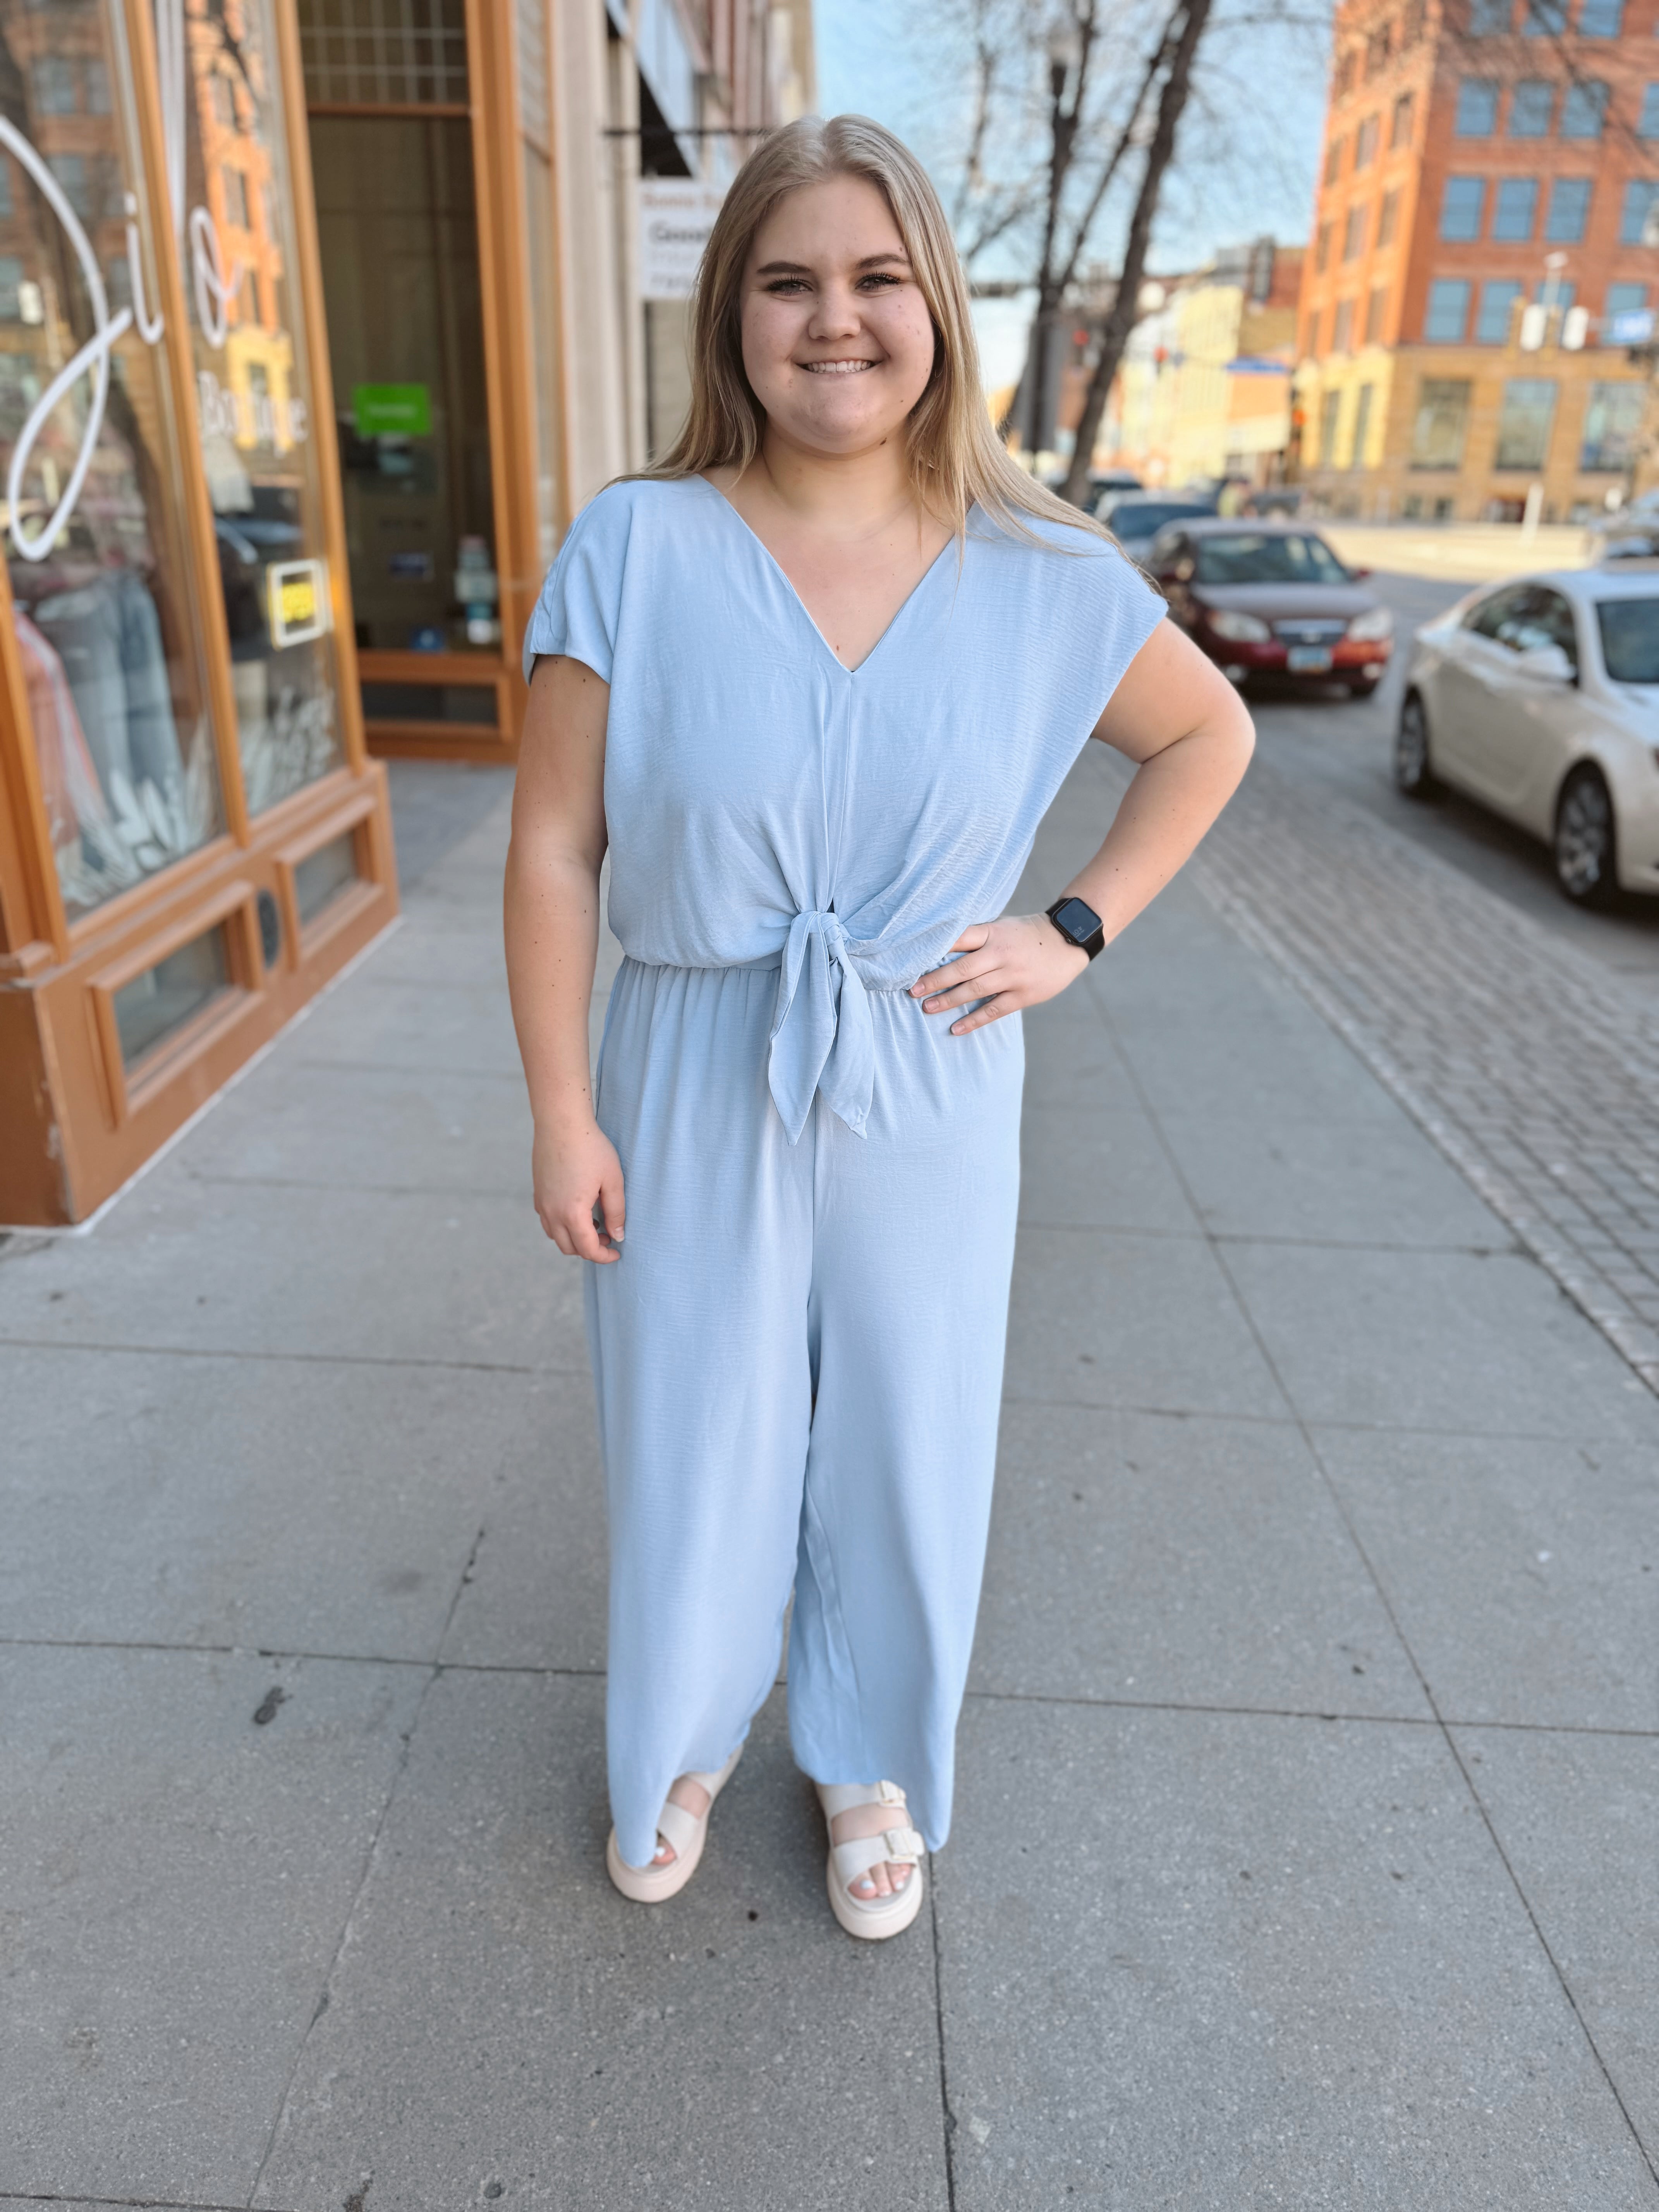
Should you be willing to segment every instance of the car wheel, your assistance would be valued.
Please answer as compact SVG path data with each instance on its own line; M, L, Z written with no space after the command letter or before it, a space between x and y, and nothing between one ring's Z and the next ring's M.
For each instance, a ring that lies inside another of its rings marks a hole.
M1612 902L1617 890L1615 816L1611 795L1600 769L1586 765L1575 769L1567 780L1558 803L1553 850L1558 884L1566 896L1576 903L1602 908Z
M1424 800L1434 795L1439 787L1433 772L1427 715L1419 694L1409 691L1401 705L1394 750L1394 776L1397 787L1407 796Z

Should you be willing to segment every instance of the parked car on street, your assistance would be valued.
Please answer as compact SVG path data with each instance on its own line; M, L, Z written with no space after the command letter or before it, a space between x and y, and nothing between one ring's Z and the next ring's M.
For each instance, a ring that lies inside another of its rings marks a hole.
M1441 783L1458 789L1550 845L1559 888L1576 903L1605 905L1619 889L1659 893L1659 574L1606 568L1542 574L1477 591L1416 633L1395 743L1395 781L1407 795L1425 799Z
M1349 570L1323 538L1305 526L1293 523L1198 517L1171 522L1160 531L1146 563L1169 602L1172 617L1237 684L1265 676L1301 685L1344 684L1354 696L1369 696L1385 672L1392 646L1393 615L1364 584L1364 570Z
M1091 511L1109 528L1131 559L1144 565L1158 533L1174 521L1212 517L1215 513L1214 501L1206 495L1159 495L1134 492L1106 494Z
M1659 557L1659 493L1650 491L1619 507L1598 516L1586 527L1586 550L1592 562L1601 564L1632 559L1642 560Z
M1126 469L1111 469L1093 471L1081 502L1085 509L1091 514L1097 513L1101 502L1127 492L1139 492L1144 488L1140 477ZM1059 493L1065 481L1064 472L1050 481L1048 488Z

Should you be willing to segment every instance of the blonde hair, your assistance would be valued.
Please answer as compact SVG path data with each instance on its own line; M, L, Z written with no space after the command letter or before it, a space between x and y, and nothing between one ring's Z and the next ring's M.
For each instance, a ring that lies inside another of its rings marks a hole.
M877 186L894 218L933 322L936 340L933 373L909 418L907 456L918 502L961 535L971 506L1014 537L1043 542L1030 522L1058 523L1114 543L1097 523L1039 484L1016 463L996 434L982 393L966 276L939 199L923 167L898 137L869 118L842 114L828 120L805 117L773 132L750 155L726 194L702 254L690 306L691 404L674 446L646 474L678 479L729 465L744 471L760 450L766 417L744 369L741 340L742 281L758 232L779 204L793 191L843 174L860 178Z

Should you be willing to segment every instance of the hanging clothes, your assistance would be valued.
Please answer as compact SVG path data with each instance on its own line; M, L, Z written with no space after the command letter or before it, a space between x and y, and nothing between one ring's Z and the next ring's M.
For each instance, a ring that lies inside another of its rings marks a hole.
M108 808L60 658L24 609L14 606L14 628L18 640L52 842L56 851L76 845L88 824L107 823Z

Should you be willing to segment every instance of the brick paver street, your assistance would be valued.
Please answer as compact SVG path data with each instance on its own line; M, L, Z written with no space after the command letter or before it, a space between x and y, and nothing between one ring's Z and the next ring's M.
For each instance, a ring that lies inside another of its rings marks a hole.
M1575 943L1410 836L1412 803L1398 800L1399 826L1326 783L1313 787L1270 741L1276 718L1297 712L1266 703L1257 709L1267 735L1246 783L1194 868L1194 879L1240 933L1288 975L1650 1386L1659 1390L1659 998L1589 951L1591 916ZM1360 722L1381 768L1401 670L1376 709L1330 709Z

